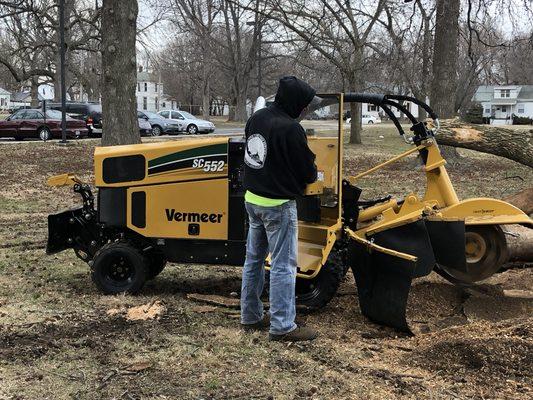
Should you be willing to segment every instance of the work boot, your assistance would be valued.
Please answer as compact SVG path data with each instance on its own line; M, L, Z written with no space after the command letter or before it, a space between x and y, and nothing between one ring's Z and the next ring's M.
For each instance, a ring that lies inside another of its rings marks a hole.
M269 338L270 341L285 341L290 342L303 341L307 341L314 340L319 334L313 329L309 327L305 326L297 326L297 328L285 334L278 335L270 333Z
M269 313L265 313L263 319L253 324L241 324L242 329L247 332L259 331L268 329L270 325L270 315Z

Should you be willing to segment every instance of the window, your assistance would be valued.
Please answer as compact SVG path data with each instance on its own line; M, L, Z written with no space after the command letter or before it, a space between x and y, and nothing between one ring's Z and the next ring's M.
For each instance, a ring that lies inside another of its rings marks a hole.
M155 83L154 87L155 89L156 94L158 91L158 85L159 84Z
M166 108L166 103L164 102L162 102L162 107L165 108Z
M500 98L509 98L510 96L510 89L501 89L500 92Z
M9 119L14 120L24 119L25 118L26 112L25 110L20 110L13 114L13 116Z
M501 111L503 112L507 112L506 106L502 106Z
M144 91L147 92L147 88L148 88L147 82L144 82Z
M367 107L367 111L378 111L377 106L372 104L368 104Z
M41 113L37 111L31 110L32 111L27 111L25 114L25 119L32 119L30 120L42 119L43 117Z
M486 114L490 114L491 112L490 108L486 108L488 109L485 109L484 113Z
M184 118L181 114L175 111L172 111L171 116L172 119L178 119L183 120Z
M525 110L525 106L522 104L521 104L517 106L517 113L522 114L524 114Z
M143 110L147 110L147 97L143 97Z

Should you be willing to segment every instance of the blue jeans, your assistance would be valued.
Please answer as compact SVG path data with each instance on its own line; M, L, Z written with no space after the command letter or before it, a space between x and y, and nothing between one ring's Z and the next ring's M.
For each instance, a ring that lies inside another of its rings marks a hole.
M263 319L263 305L260 299L263 290L265 271L264 266L266 257L271 253L270 272L270 334L284 334L296 329L295 318L296 314L295 299L295 287L297 267L298 235L298 227L296 202L293 200L276 207L264 207L245 203L249 218L249 228L246 249L246 259L243 271L241 294L241 324L254 324Z

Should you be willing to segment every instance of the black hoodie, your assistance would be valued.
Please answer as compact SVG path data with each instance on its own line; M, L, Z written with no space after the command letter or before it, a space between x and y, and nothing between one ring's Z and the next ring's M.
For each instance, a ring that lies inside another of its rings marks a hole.
M280 78L279 85L274 103L268 107L260 110L253 114L246 124L245 131L246 140L244 185L246 189L257 195L269 198L280 199L293 199L303 194L306 185L315 181L317 177L317 169L314 162L315 156L308 146L305 131L296 119L315 96L315 90L306 83L292 76Z

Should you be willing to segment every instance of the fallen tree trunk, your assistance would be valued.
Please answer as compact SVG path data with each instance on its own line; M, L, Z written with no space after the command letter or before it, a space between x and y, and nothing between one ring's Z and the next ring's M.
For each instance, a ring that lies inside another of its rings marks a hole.
M529 215L533 214L533 187L532 187L510 196L504 199L507 202L522 210L525 213Z
M441 120L441 127L437 134L438 144L469 149L492 154L507 158L533 168L533 129L518 130L514 130L498 126L486 125L468 124L457 119Z
M508 225L503 228L507 233L506 235L507 245L509 252L509 261L519 261L528 262L533 261L533 229L518 225Z

